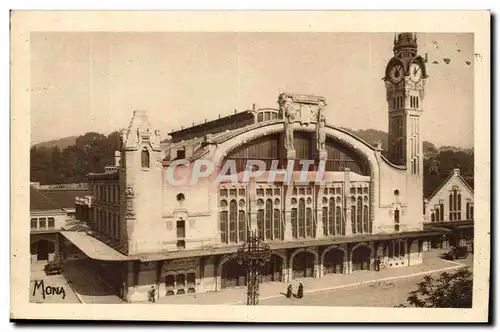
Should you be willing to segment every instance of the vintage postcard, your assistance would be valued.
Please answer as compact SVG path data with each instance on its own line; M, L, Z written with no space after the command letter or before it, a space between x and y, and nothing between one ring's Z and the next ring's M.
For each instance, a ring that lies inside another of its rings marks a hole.
M12 121L11 319L34 319L297 322L485 322L488 318L490 255L490 13L486 11L299 12L89 12L13 11L11 15Z

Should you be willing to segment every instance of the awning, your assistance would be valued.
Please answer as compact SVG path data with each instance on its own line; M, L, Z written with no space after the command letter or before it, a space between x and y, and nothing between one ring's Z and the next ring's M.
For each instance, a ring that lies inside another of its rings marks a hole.
M370 241L374 241L389 240L403 238L413 238L427 236L440 235L441 231L432 229L425 231L417 231L394 233L367 234L350 236L325 239L295 240L283 242L267 242L271 250L308 247L311 246L321 246L346 243L350 243ZM144 262L168 259L176 259L197 256L204 256L225 254L236 253L241 244L237 245L207 248L195 250L187 250L158 253L146 253L134 256L134 258Z
M443 227L430 227L426 230L430 231L434 231L442 233L451 233L452 231L451 229Z
M61 234L72 243L86 255L93 259L105 261L125 261L134 260L134 258L126 256L100 241L93 237L83 232L74 232L62 231Z

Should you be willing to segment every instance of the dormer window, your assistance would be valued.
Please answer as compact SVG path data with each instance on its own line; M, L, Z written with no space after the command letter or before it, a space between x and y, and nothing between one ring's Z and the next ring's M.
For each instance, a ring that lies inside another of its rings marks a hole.
M150 168L150 158L149 153L146 147L145 146L142 150L141 155L141 164L142 168Z

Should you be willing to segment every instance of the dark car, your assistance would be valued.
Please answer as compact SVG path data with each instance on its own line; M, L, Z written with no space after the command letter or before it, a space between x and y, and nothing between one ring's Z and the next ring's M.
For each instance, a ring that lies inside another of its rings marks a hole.
M57 263L52 262L46 265L45 266L44 270L46 274L47 275L54 275L61 274L62 270L61 266Z
M467 257L468 255L468 248L466 247L455 247L448 252L443 255L445 259L450 260L463 259Z

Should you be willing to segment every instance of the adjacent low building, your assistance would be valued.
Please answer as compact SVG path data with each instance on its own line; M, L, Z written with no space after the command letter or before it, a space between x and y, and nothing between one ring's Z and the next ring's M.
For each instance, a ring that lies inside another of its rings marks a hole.
M460 173L460 169L457 168L450 171L449 175L445 179L441 181L424 202L424 206L425 212L424 217L426 229L439 229L444 230L443 236L434 237L424 243L424 250L432 248L447 248L451 246L472 246L474 235L474 192L472 186Z
M60 185L56 188L54 187L40 186L36 184L30 186L30 254L32 263L46 263L57 259L61 251L60 248L59 231L74 220L75 201L75 197L87 194L86 189L76 189Z

